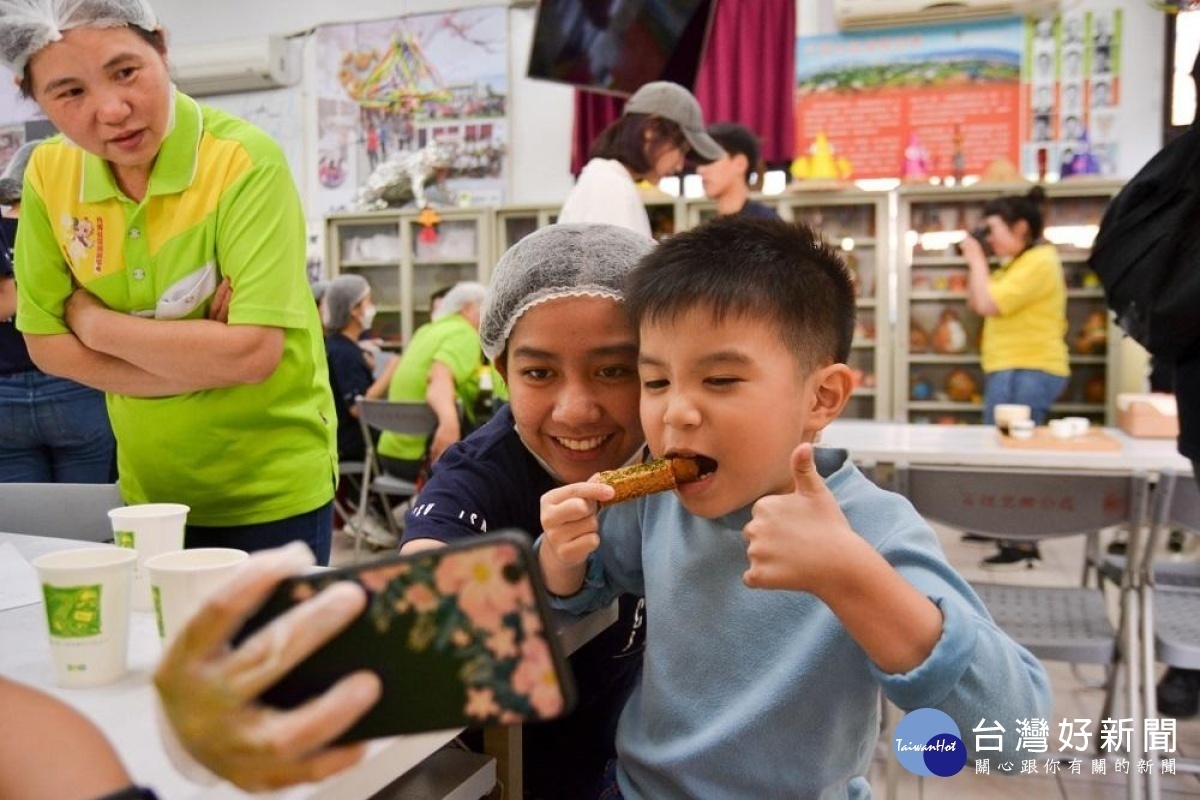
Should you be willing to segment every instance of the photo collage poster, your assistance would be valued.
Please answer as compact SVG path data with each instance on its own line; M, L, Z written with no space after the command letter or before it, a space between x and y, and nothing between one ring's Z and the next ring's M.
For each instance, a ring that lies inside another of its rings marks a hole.
M362 188L394 175L397 189L424 160L437 179L426 189L426 201L442 206L502 204L507 146L508 56L506 8L497 6L319 27L315 37L316 54L317 178L315 210L321 214L362 208Z
M1120 79L1122 16L1120 8L1106 11L1072 11L1057 18L1029 19L1026 29L1025 83L1028 89L1027 133L1022 150L1022 172L1029 176L1069 178L1084 175L1109 176L1116 174L1117 149L1115 117L1120 103Z

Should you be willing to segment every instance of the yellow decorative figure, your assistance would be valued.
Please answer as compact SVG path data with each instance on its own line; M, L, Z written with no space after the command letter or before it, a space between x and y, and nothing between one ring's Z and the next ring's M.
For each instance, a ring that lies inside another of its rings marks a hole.
M790 168L791 175L799 181L837 183L847 180L852 172L851 164L846 158L837 156L825 133L820 130L809 148L809 154L795 159Z
M432 207L427 205L420 212L417 217L416 222L422 226L422 230L418 233L418 238L421 242L432 244L438 242L438 226L442 220L440 214Z

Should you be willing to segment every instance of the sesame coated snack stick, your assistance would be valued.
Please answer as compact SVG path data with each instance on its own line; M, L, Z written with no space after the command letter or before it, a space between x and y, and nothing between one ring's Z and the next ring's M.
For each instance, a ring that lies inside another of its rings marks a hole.
M615 498L600 504L607 505L675 488L678 484L696 481L699 477L699 464L695 458L663 458L599 473L596 478L601 482L611 486L616 490Z

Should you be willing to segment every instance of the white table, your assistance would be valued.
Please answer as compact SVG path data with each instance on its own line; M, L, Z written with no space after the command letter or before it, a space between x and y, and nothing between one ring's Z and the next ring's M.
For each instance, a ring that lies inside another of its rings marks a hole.
M121 681L105 686L79 690L63 689L54 685L43 604L39 603L0 611L0 674L42 690L69 704L93 721L111 741L135 782L170 800L245 798L249 797L324 800L346 800L369 797L421 763L461 733L458 729L394 737L371 742L367 756L358 765L322 782L264 794L247 794L224 781L215 784L199 782L176 769L165 751L156 725L157 703L150 676L162 651L152 613L132 612L129 658L130 671ZM616 604L583 619L560 617L559 634L566 650L573 651L616 620ZM30 561L43 553L72 547L105 545L67 540L0 533L0 544L11 543L24 558Z
M1133 469L1155 474L1166 468L1191 472L1191 462L1178 454L1175 439L1147 439L1130 437L1117 428L1103 427L1103 431L1121 444L1119 451L1072 451L1003 446L995 427L986 425L943 425L854 420L837 420L823 431L819 443L823 446L845 448L856 463L893 464L900 463L1035 469L1074 469L1096 471Z

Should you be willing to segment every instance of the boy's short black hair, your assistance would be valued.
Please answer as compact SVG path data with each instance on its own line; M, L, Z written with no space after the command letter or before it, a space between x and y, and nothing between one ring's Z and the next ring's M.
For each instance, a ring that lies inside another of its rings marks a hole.
M740 154L745 156L748 165L745 177L748 183L751 172L760 172L759 155L759 143L757 137L746 127L733 123L717 123L708 128L709 135L720 144L730 157Z
M772 219L733 216L718 218L668 239L648 254L628 278L625 305L636 327L645 321L668 321L697 307L709 307L718 322L732 315L763 320L776 327L784 343L806 372L828 363L843 363L848 361L856 316L855 295L851 274L839 254L809 226Z

